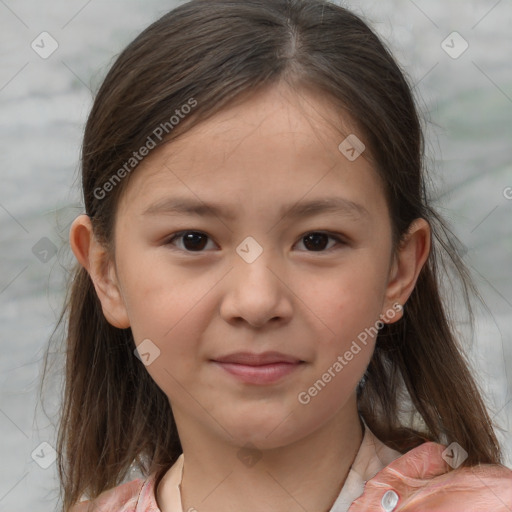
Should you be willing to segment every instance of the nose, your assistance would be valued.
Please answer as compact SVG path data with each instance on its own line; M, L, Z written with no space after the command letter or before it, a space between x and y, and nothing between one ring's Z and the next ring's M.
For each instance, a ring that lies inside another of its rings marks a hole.
M253 246L241 244L233 258L234 267L229 273L224 281L225 288L220 311L221 318L230 323L239 323L244 321L254 328L264 328L269 322L280 325L290 320L292 313L292 293L282 266L272 255L272 251L261 248L256 253L256 258ZM252 252L251 257L246 257L244 250L249 247L248 255Z

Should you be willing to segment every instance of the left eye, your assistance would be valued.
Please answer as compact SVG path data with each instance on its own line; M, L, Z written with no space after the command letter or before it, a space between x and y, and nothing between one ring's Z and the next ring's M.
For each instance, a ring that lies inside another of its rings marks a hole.
M326 252L325 247L326 241L329 239L335 240L339 245L343 245L346 243L339 237L328 233L320 232L312 232L302 236L301 239L304 243L305 246L313 250L307 252ZM332 247L327 250L333 249Z
M181 239L183 243L183 247L178 247L178 248L187 252L203 252L203 250L207 244L207 239L210 237L204 233L196 231L184 231L175 234L171 238L167 240L166 245L174 245L176 240ZM308 249L307 252L326 252L334 247L331 246L327 251L325 246L328 239L332 239L340 245L346 245L343 239L337 236L323 232L311 232L302 236L299 241L303 241L305 247Z

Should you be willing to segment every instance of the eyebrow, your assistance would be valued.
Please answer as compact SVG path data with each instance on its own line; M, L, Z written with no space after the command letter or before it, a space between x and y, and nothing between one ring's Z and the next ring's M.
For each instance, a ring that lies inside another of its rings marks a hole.
M335 213L356 219L357 220L369 217L369 211L362 205L341 197L327 197L306 202L300 201L290 205L285 205L280 212L281 217L288 217L296 219L316 215L322 213ZM153 204L143 211L141 215L156 215L160 214L175 215L185 214L203 216L201 217L212 216L232 220L239 216L234 210L226 210L220 205L206 203L187 198L165 198Z

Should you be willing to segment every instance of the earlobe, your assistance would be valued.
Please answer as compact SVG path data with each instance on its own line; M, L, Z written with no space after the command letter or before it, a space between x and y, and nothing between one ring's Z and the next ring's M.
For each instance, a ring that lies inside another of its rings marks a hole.
M431 240L431 232L429 223L424 218L418 218L412 222L406 235L399 246L392 266L386 291L385 310L382 315L389 318L388 323L393 323L401 318L403 307L414 289L420 272L424 265L430 252ZM402 306L398 311L400 313L393 315L391 319L385 312L391 309L396 309L395 304Z
M125 304L121 293L113 263L109 257L107 249L95 238L91 221L87 215L81 214L72 223L69 236L71 249L80 264L86 269L90 276L102 306L103 313L110 324L118 328L126 328L130 326Z

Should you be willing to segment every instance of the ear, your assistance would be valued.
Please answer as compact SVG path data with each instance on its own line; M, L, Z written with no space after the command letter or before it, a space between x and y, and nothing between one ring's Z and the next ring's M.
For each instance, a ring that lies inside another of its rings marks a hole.
M392 265L390 271L388 284L386 290L386 297L383 311L381 317L385 323L391 323L395 322L401 318L403 306L406 302L411 294L416 284L420 272L429 255L431 244L431 231L429 223L424 218L418 218L412 222L406 234L400 243ZM394 312L386 316L386 312Z
M96 292L101 303L104 316L111 325L118 328L126 328L130 325L125 305L118 282L114 264L111 260L107 251L94 236L91 220L87 215L81 214L73 222L70 229L70 243L72 251L79 262L88 272L94 285Z

